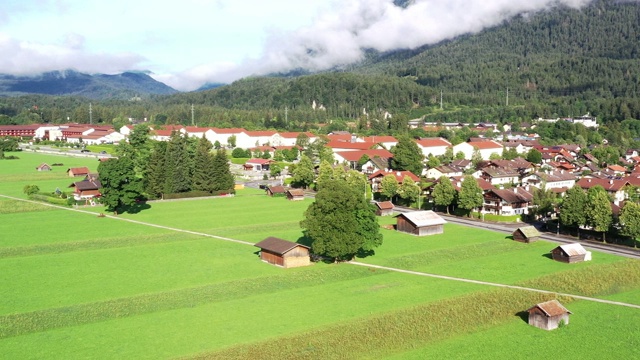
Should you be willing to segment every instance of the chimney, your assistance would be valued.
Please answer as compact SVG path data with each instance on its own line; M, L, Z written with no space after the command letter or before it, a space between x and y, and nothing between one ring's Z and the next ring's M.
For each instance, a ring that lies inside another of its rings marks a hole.
M396 173L396 174L398 177L401 176L401 172L399 171L397 172Z
M614 183L613 179L610 179L609 182L609 184L613 184Z
M513 190L515 194L516 193L517 194L518 193L518 189L516 186Z

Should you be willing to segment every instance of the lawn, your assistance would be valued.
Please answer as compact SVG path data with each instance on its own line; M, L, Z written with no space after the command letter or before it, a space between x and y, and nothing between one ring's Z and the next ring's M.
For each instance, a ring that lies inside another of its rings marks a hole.
M100 206L81 208L89 213L58 209L0 197L0 298L0 352L4 358L20 359L129 358L328 358L516 358L520 357L605 358L637 358L639 310L592 302L562 300L573 313L569 326L550 332L531 328L516 314L550 295L491 287L344 264L317 263L306 268L282 269L260 262L253 246L178 231L186 230L255 243L271 235L295 241L304 236L298 225L311 200L295 202L265 196L263 192L246 188L233 197L150 202L142 212L102 218L95 214L104 211ZM384 243L373 255L358 261L410 270L547 289L640 304L640 262L595 252L591 262L570 265L554 262L545 255L556 245L542 241L527 245L509 240L504 234L447 224L443 235L420 238L383 229ZM0 163L0 194L23 197L22 186L32 184L51 190L74 181L63 172L69 167L95 166L96 160L19 152L20 159ZM34 168L41 162L66 164L50 173L37 173ZM570 354L555 352L573 343ZM383 218L381 224L393 223L393 218ZM145 223L173 228L163 229Z

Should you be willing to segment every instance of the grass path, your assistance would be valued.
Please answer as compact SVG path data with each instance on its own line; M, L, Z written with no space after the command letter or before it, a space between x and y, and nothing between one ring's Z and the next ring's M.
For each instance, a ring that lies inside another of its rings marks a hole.
M398 272L414 275L430 277L453 281L457 281L497 287L507 288L525 291L542 293L568 297L607 304L640 309L640 305L633 304L578 295L563 293L539 289L476 280L433 274L402 269L351 261L349 264ZM230 242L253 246L255 243L205 233L171 227L145 222L109 215L104 216L108 218L172 231L207 237ZM0 194L0 196L9 199L43 205L59 209L78 212L96 216L96 212L69 208L52 204L43 203Z

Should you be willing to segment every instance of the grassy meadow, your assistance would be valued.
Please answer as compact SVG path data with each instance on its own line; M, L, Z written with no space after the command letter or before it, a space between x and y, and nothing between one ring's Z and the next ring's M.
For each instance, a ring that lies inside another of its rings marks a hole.
M549 332L528 326L521 312L538 302L551 299L552 295L432 278L352 265L316 263L306 268L282 269L260 262L254 246L147 225L152 224L256 243L269 235L295 241L304 237L298 224L311 200L290 202L283 198L269 198L260 191L245 189L233 197L190 200L148 202L148 208L136 214L122 214L115 217L97 217L102 208L59 209L0 197L0 354L6 359L147 358L213 359L356 358L422 359L429 358L466 359L563 358L640 358L640 309L566 298L559 299L572 313L569 325ZM371 256L357 261L403 269L571 293L640 305L640 261L594 252L593 261L572 265L553 262L546 254L556 245L543 241L525 245L509 240L504 234L447 224L443 235L420 238L383 229L384 244ZM49 192L69 185L73 180L64 173L68 167L87 166L95 172L97 159L18 153L20 160L0 161L0 194L27 199L21 188L32 183ZM41 162L65 164L46 174L34 171ZM393 224L393 218L383 218L381 224Z

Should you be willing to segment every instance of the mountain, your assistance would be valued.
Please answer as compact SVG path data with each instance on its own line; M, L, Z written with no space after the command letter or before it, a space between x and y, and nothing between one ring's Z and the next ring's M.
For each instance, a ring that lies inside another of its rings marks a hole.
M63 95L79 96L94 99L129 99L135 97L143 97L154 94L165 95L177 93L178 91L166 85L155 80L147 74L140 72L126 72L116 75L96 74L92 75L70 70L48 72L32 76L0 75L0 95L7 96L16 96L28 94Z

